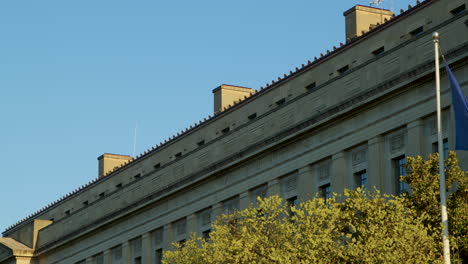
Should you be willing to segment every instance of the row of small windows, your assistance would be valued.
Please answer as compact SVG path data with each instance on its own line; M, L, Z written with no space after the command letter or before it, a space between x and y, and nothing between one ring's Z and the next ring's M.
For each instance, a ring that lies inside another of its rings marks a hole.
M450 13L455 16L456 16L463 13L466 10L466 6L467 5L463 4L451 10ZM421 26L409 32L409 36L416 37L420 35L424 32L424 28L425 27ZM386 47L382 46L372 51L371 53L376 56L379 56L385 52L385 48ZM337 74L341 75L347 72L350 68L349 64L337 69ZM313 82L308 85L304 88L309 91L316 87L316 82ZM329 77L333 76L332 72ZM403 39L404 35L400 37Z

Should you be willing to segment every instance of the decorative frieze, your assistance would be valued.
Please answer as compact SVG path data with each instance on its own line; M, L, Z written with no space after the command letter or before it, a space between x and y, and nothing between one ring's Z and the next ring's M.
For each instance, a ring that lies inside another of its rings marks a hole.
M360 165L366 162L367 160L367 149L365 148L361 149L359 149L352 152L352 165L355 166Z
M317 173L320 181L326 180L330 177L330 173L331 163L329 162L325 162L323 163L318 165L317 169Z
M402 150L405 145L404 138L404 134L402 133L397 133L399 134L392 135L389 140L390 144L390 151L393 152L399 151Z

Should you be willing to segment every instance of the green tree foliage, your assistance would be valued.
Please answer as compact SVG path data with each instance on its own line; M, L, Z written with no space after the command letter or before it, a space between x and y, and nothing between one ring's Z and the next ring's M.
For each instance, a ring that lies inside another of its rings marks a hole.
M401 180L409 184L412 191L408 194L407 199L409 206L414 207L420 215L427 215L427 219L424 223L430 230L434 230L435 234L441 234L442 227L441 222L440 199L439 174L438 153L430 154L429 160L425 160L420 156L412 158L407 158L407 164L408 176L401 176ZM452 263L462 263L463 259L468 264L468 172L462 171L458 165L458 160L455 152L450 151L445 163L446 184L448 193L447 205L449 220L449 231L452 256ZM441 241L441 235L435 236L437 242Z
M296 207L289 207L277 196L258 200L258 207L250 207L244 210L221 216L214 222L210 240L208 241L194 236L183 245L175 244L176 250L166 251L163 264L187 264L262 263L268 264L281 263L287 264L318 263L440 263L440 254L438 250L438 243L424 224L429 220L423 216L419 216L415 210L406 206L404 198L382 195L378 192L369 193L362 190L347 191L339 204L335 198L325 201L319 197L305 202Z

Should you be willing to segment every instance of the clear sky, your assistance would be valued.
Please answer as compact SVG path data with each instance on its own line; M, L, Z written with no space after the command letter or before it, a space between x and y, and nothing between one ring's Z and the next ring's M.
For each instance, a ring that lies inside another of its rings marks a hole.
M212 89L224 83L254 88L254 90L345 40L343 12L357 4L369 5L369 1L355 0L318 1L314 0L235 0L168 1L148 0L129 1L117 0L89 0L71 1L55 0L29 1L0 1L0 233L5 228L89 181L97 176L97 157L104 153L132 155L135 126L138 122L136 153L140 153L213 112ZM405 9L416 1L394 0L394 10ZM391 0L384 2L384 8L391 8Z

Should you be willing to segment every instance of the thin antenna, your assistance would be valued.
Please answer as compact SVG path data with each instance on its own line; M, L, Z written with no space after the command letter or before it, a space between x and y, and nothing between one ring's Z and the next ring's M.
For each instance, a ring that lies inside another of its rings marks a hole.
M134 131L134 137L133 152L132 157L135 157L136 148L137 140L137 135L138 121L136 121L136 123Z

